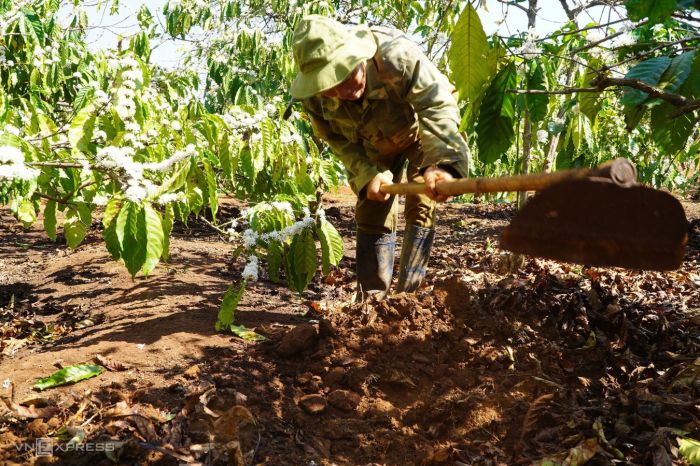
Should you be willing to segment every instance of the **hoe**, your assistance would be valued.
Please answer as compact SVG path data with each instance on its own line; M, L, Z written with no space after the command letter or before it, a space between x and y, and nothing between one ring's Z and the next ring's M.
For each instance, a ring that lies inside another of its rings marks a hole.
M502 248L519 253L593 266L613 266L634 269L665 271L679 268L683 260L687 236L687 222L684 210L679 201L669 193L637 184L636 168L629 160L620 158L589 169L564 170L549 174L535 174L496 178L468 178L437 183L436 189L440 194L451 195L478 193L519 191L537 191L536 195L528 201L502 233L500 243ZM391 194L417 194L425 191L422 183L399 183L382 187L382 191Z

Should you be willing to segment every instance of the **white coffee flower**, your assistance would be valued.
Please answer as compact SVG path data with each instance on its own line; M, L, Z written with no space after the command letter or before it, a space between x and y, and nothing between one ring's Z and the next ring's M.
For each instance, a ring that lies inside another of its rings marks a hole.
M536 134L538 143L542 144L547 142L548 138L548 132L545 130L541 129L539 130L538 130Z
M248 264L245 267L241 277L247 281L254 282L258 280L258 257L254 255L250 255Z
M0 163L20 164L24 163L24 158L23 154L20 149L10 146L2 146L0 149Z
M4 129L5 131L15 136L19 136L20 133L20 129L12 125L9 124L4 127Z
M255 246L257 242L257 235L252 229L248 229L244 231L243 236L243 246L248 249L249 249Z
M146 198L148 194L146 189L141 186L133 185L128 188L125 192L126 198L133 202L138 203L142 202Z

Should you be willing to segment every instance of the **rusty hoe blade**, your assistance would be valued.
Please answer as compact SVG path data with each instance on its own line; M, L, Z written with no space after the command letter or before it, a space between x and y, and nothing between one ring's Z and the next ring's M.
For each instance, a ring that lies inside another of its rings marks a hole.
M624 187L605 179L581 179L561 182L539 192L518 213L501 235L501 248L520 253L593 266L611 266L662 271L679 268L683 260L687 238L687 222L684 210L679 201L670 194L640 185Z

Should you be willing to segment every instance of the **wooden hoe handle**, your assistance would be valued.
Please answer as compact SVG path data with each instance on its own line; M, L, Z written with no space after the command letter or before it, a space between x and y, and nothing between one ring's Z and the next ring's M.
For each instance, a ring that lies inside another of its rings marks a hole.
M588 169L574 169L558 171L553 173L542 173L491 178L463 178L450 181L438 182L436 186L438 193L449 196L469 193L480 193L526 191L538 191L563 181L587 178L605 178L621 186L630 186L636 183L637 174L635 166L628 160L624 158L619 158ZM391 194L422 194L425 189L424 183L398 183L389 185L384 185L380 188L381 192Z

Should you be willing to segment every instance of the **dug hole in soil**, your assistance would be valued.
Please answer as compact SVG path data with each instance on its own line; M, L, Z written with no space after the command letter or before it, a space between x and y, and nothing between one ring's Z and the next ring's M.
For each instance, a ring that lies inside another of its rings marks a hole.
M151 278L131 280L123 266L109 259L96 225L77 252L48 240L38 227L24 232L5 211L0 226L0 286L2 413L0 420L0 454L6 464L136 464L453 465L570 464L687 464L678 449L678 436L699 439L700 210L697 204L685 204L690 223L687 257L682 269L667 274L575 266L509 254L497 249L497 235L514 212L511 206L452 204L441 206L438 233L426 282L416 294L395 294L384 300L347 305L354 289L352 196L335 194L327 202L327 215L346 240L346 257L327 277L318 277L301 297L262 278L245 293L235 320L269 338L262 342L248 342L213 330L220 300L228 286L239 279L245 258L231 259L231 247L198 223L175 229L171 263L159 266ZM63 366L95 360L108 369L97 377L39 393L31 389L35 381ZM37 438L53 438L54 455L38 458L34 449L18 450L17 445L33 445ZM102 451L60 451L74 439L101 445ZM224 215L235 215L240 206L228 201Z

